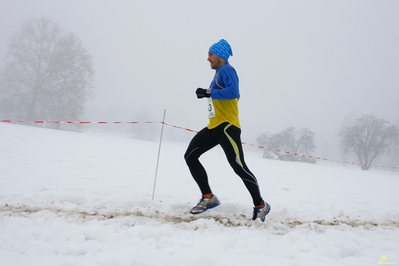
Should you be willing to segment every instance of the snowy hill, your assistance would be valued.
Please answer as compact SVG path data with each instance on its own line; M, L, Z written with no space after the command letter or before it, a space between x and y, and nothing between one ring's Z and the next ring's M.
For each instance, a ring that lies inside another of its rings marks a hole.
M375 169L363 172L357 167L343 166L337 163L321 162L315 165L267 160L263 159L260 152L246 151L246 162L259 181L263 195L273 208L265 223L250 220L252 212L251 198L240 180L229 167L221 149L215 148L201 158L208 172L213 190L223 204L195 217L188 212L201 196L182 158L188 143L164 142L162 146L154 201L152 197L158 149L158 142L137 140L124 136L94 133L77 133L0 123L0 265L194 265L244 265L373 265L399 262L399 174Z

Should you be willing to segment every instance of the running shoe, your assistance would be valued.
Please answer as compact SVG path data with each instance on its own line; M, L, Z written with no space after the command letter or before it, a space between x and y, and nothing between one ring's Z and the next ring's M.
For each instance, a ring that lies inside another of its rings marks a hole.
M198 214L206 211L207 210L218 206L220 203L216 196L214 195L210 198L206 198L202 197L199 201L197 205L191 209L190 213L194 214Z
M257 220L255 219L260 218L261 221L264 222L267 214L270 212L271 208L271 206L266 202L264 202L264 206L262 207L254 207L252 220Z

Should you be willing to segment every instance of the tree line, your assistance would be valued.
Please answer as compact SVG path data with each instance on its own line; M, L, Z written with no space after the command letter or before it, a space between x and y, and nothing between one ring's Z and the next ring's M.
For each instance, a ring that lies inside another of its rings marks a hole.
M375 159L385 154L389 154L392 152L399 152L399 131L398 127L394 125L390 125L389 121L377 117L373 115L363 115L357 118L353 125L343 127L338 134L340 138L340 145L343 152L355 155L362 170L368 170ZM267 147L264 151L263 158L274 159L289 161L299 161L312 163L316 163L315 159L305 156L301 156L304 154L308 155L315 150L316 146L314 142L315 133L307 128L298 130L293 127L289 127L276 134L264 133L257 138L258 145Z

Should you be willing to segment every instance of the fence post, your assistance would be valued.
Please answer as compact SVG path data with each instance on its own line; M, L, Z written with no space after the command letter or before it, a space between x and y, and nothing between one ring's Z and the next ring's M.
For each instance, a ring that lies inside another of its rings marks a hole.
M156 167L154 183L153 187L152 200L154 200L155 190L157 178L159 162L161 148L163 133L164 125L165 123L166 109L164 109L164 112L162 124L160 137L158 153Z

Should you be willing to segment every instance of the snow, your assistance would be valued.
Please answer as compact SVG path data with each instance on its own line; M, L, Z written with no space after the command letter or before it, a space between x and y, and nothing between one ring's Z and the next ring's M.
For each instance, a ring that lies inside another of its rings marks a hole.
M215 148L201 157L210 177L211 186L221 202L221 206L196 216L189 214L190 208L196 204L201 195L182 158L188 143L167 141L162 143L154 200L152 198L159 142L133 139L127 136L94 132L79 133L0 123L0 265L158 265L189 266L204 265L220 266L229 265L370 265L399 263L399 173L380 169L362 171L358 168L325 161L314 164L285 162L263 159L260 152L244 147L247 164L258 178L264 198L271 204L272 209L265 223L251 220L252 201L242 182L231 170L220 148ZM168 128L170 133L180 129Z

